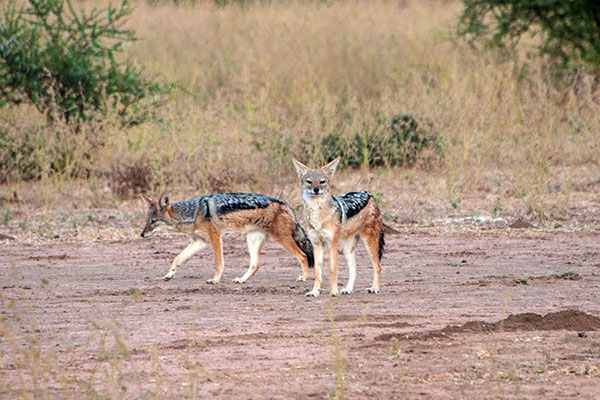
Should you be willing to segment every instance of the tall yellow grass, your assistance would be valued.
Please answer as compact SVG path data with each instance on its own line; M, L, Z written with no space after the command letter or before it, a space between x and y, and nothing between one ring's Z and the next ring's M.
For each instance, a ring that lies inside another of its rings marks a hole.
M501 195L524 195L534 208L544 202L552 169L598 164L600 138L600 115L593 77L581 72L573 82L551 83L544 60L517 61L500 57L494 53L476 53L454 37L454 27L461 9L460 2L436 1L371 1L318 2L304 1L256 2L246 7L216 7L212 1L199 2L195 6L177 7L167 2L155 7L139 0L129 23L141 39L129 47L126 53L153 74L159 74L184 87L160 113L161 121L123 130L110 129L103 132L106 145L91 163L97 171L108 172L112 166L148 162L159 186L175 186L195 190L222 190L267 184L292 179L290 154L315 165L323 161L319 148L309 154L302 153L301 141L316 143L331 131L344 135L369 134L396 113L411 113L421 120L431 120L444 141L444 162L433 170L448 197L479 187L493 177L504 184ZM12 110L16 126L30 120L32 111ZM86 7L103 3L97 0L83 3Z

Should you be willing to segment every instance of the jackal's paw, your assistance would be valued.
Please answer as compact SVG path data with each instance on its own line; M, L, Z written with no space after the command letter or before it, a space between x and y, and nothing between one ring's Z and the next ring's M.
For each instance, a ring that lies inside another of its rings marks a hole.
M340 294L344 295L348 295L352 293L354 289L344 288L340 290Z
M233 281L235 283L243 283L246 281L242 279L244 278L239 277L241 278L234 278Z
M378 288L374 288L372 287L367 289L367 293L374 294L375 294L379 293L379 289Z
M316 290L312 290L306 293L305 296L308 297L318 297L320 293L320 290L318 289Z
M337 290L333 291L331 291L330 294L331 297L337 297L339 295L339 291Z
M170 281L173 277L174 274L168 274L161 278L161 279L165 281Z
M220 279L217 279L213 278L208 280L205 282L208 284L215 284L219 283Z
M302 275L301 275L295 280L298 281L303 281L303 282L307 280L307 278Z

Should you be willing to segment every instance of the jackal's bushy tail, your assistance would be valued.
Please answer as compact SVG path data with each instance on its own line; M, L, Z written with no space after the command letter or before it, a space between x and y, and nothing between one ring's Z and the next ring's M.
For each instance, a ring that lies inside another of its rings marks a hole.
M295 222L293 234L293 237L296 243L302 251L307 257L308 265L311 269L314 265L314 260L313 247L311 242L302 226Z
M379 236L379 243L378 252L379 260L381 261L383 254L385 243L385 239L384 230L382 229Z

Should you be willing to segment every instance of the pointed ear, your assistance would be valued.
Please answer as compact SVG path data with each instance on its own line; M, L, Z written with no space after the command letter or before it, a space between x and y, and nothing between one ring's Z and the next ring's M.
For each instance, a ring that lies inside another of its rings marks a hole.
M140 194L143 201L149 206L153 204L153 200L144 194L142 193Z
M165 209L169 204L169 199L167 195L163 192L160 197L159 204L160 209Z
M310 168L303 164L299 161L297 159L293 158L293 160L292 160L297 173L301 178Z
M331 178L334 174L341 159L340 155L338 157L329 163L322 167L321 166L321 170Z

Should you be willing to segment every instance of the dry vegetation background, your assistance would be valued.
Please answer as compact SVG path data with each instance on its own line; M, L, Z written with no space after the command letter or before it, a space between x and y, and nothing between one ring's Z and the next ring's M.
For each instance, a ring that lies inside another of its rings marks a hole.
M168 104L157 110L159 120L124 129L112 128L109 123L75 133L67 126L46 127L46 119L29 106L0 108L0 133L13 142L28 141L27 153L18 154L0 146L0 250L22 248L23 264L6 266L9 283L1 290L0 358L11 359L10 373L20 380L0 383L5 393L20 393L23 398L52 398L52 393L64 393L64 398L127 398L125 385L153 385L142 398L161 398L162 377L171 378L171 371L162 372L160 355L179 349L152 348L142 374L138 360L146 355L132 354L121 323L153 328L165 303L186 283L191 322L204 312L197 299L205 295L207 308L215 305L244 307L225 284L210 292L197 293L201 280L178 280L168 289L153 289L154 283L140 281L143 268L155 268L146 279L165 268L181 242L161 240L159 252L151 242L138 240L144 211L136 193L156 194L167 189L173 201L213 191L256 191L282 198L297 208L300 201L291 155L313 166L326 161L320 141L332 132L345 137L384 135L392 117L406 112L439 134L440 151L423 151L411 166L342 168L335 180L335 192L368 189L381 203L387 223L404 232L470 232L466 235L418 236L410 247L408 234L392 239L404 268L396 283L409 290L400 293L413 301L399 305L396 292L387 292L389 309L420 307L416 299L431 308L421 317L428 322L473 314L459 308L482 301L472 293L490 293L491 302L478 315L505 317L510 292L521 299L518 312L566 304L583 305L594 311L592 259L596 256L593 234L561 235L554 255L547 256L554 241L540 249L529 243L511 267L516 277L526 277L524 269L533 267L538 280L548 279L547 263L537 264L541 258L549 258L551 268L577 268L585 278L575 286L563 279L554 293L540 284L506 289L498 281L509 277L492 276L491 291L474 286L463 289L464 298L450 296L449 282L461 283L476 269L447 278L463 257L488 263L490 275L509 265L503 246L519 250L521 237L550 237L549 230L600 232L600 90L597 78L583 69L559 76L552 72L546 60L528 57L528 38L515 54L477 52L455 37L455 26L462 7L459 1L263 1L219 7L209 0L176 6L167 0L154 5L138 0L128 24L140 37L125 52L149 73L180 85ZM516 338L484 338L475 348L469 338L444 360L456 359L462 366L465 348L490 361L492 377L482 375L481 390L503 397L496 359L511 359L500 366L517 365L512 357L535 354L517 350ZM64 345L63 332L54 339L43 324L56 316L36 314L56 307L79 308L80 297L88 299L90 308L82 307L80 336L89 340L49 349L54 340ZM169 390L186 390L194 399L204 379L213 379L196 360L195 339L190 338L176 361L180 374ZM556 341L533 344L546 361L527 370L530 376L548 378L555 354L578 355ZM337 337L331 308L331 338L322 339L335 358L331 373L342 382L342 358L351 346ZM519 240L507 241L471 254L470 240L492 231L491 237L519 236ZM37 263L59 275L23 286L21 271ZM599 373L596 365L555 375L575 387ZM504 229L517 218L524 218L538 228L526 232ZM73 287L74 298L55 297L55 279ZM414 358L416 377L439 361ZM389 345L389 361L405 357L397 342ZM411 266L422 263L423 253L430 259L429 277ZM242 250L226 256L232 266L247 255ZM81 7L102 6L105 0L74 1ZM126 240L113 245L55 243ZM446 308L439 310L430 293L440 293ZM241 311L236 322L240 327L251 312ZM88 318L110 319L89 328ZM152 301L158 314L139 308ZM590 354L597 354L597 334L590 345ZM82 274L86 289L78 288L77 274ZM90 372L88 381L69 377ZM249 299L269 298L267 290ZM201 271L210 272L211 255ZM28 181L23 171L40 177ZM56 166L57 155L63 154L63 164ZM583 337L564 338L582 344ZM170 330L184 325L164 323ZM87 298L86 290L93 286L94 294ZM431 281L441 286L418 286ZM503 346L514 352L496 352ZM318 302L313 315L321 315ZM448 379L446 389L457 385ZM129 281L115 274L129 274Z
M211 0L178 7L166 1L154 6L139 0L128 23L141 39L126 49L126 53L149 72L183 87L164 108L158 110L160 120L131 128L94 127L88 136L74 134L58 142L34 109L26 106L0 109L2 129L11 137L32 136L32 151L17 158L22 164L33 161L41 173L41 180L22 182L4 149L2 172L9 179L0 187L4 226L12 236L23 237L23 226L51 237L61 221L68 229L87 224L115 203L126 214L140 215L139 205L127 200L141 190L154 193L167 188L174 199L214 191L252 190L279 196L295 204L299 203L290 161L292 154L314 166L324 161L320 140L331 132L344 136L381 134L394 114L409 113L424 125L429 121L440 136L441 152L436 155L426 153L408 168L345 169L339 178L337 191L362 188L376 193L392 223L426 225L454 216L524 217L541 227L597 228L599 175L600 113L598 109L598 84L583 70L556 78L543 59L527 59L528 43L522 45L518 57L488 52L479 54L454 37L455 27L462 5L454 1L337 1L333 2L279 1L217 7ZM54 171L53 156L60 151L70 154L60 172ZM82 7L103 6L102 0L79 2ZM81 211L78 222L71 219L74 208L96 211Z

